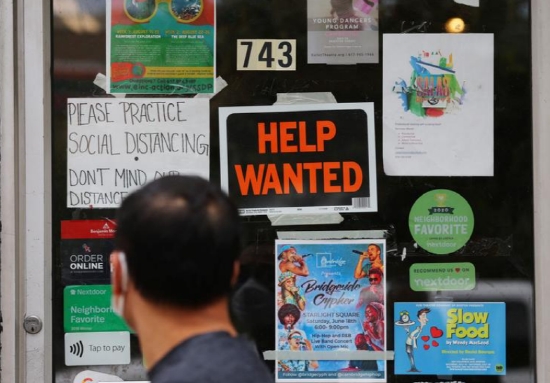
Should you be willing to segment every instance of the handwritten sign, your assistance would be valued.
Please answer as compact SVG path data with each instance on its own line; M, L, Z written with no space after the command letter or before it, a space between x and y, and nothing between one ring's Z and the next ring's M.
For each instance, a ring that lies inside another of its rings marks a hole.
M68 99L67 110L68 131L67 142L67 208L116 208L130 192L155 179L166 175L183 174L191 174L209 178L210 139L209 134L209 99L165 99L161 98L147 99L81 99Z

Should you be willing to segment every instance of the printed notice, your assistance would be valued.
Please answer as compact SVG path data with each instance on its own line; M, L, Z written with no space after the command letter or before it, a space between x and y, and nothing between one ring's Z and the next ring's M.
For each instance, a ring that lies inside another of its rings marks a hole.
M191 174L209 178L209 130L209 99L167 99L163 98L143 99L134 98L130 99L83 99L68 99L67 112L68 127L67 158L67 208L116 208L127 194L148 182L166 175Z
M342 64L379 63L378 22L378 0L348 0L344 1L338 0L307 0L308 26L308 64Z
M130 333L125 330L120 332L101 332L79 333L69 333L65 334L65 365L70 366L110 365L130 364Z
M62 281L63 285L78 284L110 284L110 273L109 258L114 246L113 240L116 227L114 221L104 220L65 220L61 222L61 247Z
M494 171L493 62L493 34L417 34L385 34L383 38L384 65L383 72L383 149L384 169L387 175L404 176L492 176Z
M374 110L372 103L352 103L346 104L283 105L269 106L220 108L220 137L221 183L239 207L241 215L321 213L330 212L377 212L376 175L374 135Z
M386 240L366 240L276 241L277 266L276 271L276 349L282 351L386 351L385 268ZM281 382L318 381L329 382L357 381L366 382L386 382L386 360L301 360L285 359L276 361L276 381Z
M506 310L505 303L438 302L420 303L394 303L395 375L506 375Z
M215 53L215 0L173 0L169 1L149 0L107 0L107 84L109 93L160 94L214 93Z

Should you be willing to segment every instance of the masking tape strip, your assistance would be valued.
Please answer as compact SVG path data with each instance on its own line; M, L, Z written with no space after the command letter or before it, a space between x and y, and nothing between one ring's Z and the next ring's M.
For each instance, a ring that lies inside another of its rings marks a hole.
M394 351L315 351L295 351L287 350L275 351L271 350L269 351L264 351L263 356L265 360L394 360Z
M215 88L216 92L207 94L196 94L193 98L211 98L224 89L228 84L222 77L218 76L215 80ZM97 86L103 90L107 92L107 79L105 75L101 73L97 73L95 80L94 78L93 84ZM122 98L126 97L126 94L118 93L114 93L113 96L117 98Z
M101 73L98 73L95 78L93 82L93 84L97 86L103 90L107 92L107 79L105 75ZM116 94L112 94L114 97L119 98L125 98L127 94L117 93Z
M305 232L295 231L278 231L277 234L279 239L286 240L315 240L338 239L382 239L386 238L387 230L337 230L335 231L309 231Z
M455 3L467 5L467 6L478 7L480 6L480 1L478 0L454 0L455 2Z

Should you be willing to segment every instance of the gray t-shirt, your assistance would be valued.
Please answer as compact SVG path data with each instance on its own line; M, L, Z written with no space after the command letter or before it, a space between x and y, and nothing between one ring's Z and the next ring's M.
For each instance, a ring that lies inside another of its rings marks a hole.
M233 337L225 332L214 332L196 336L186 340L174 348L149 371L149 376L152 383L267 383L274 382L274 376L259 357L256 350L250 342L242 337Z

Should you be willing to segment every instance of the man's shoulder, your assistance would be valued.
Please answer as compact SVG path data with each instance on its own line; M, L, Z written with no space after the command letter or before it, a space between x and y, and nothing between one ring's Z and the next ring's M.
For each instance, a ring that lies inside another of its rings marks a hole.
M209 333L192 338L179 345L157 364L151 372L151 383L185 383L198 381L212 383L253 383L274 382L273 377L251 343L242 337L233 337L226 333Z

